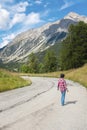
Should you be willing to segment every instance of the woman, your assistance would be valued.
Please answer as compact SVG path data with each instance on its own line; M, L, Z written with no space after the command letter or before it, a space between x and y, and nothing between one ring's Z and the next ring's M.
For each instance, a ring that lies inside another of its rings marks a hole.
M65 102L65 98L66 90L68 91L67 87L66 82L64 79L65 75L64 74L60 74L60 79L58 81L58 91L60 88L61 94L61 105L63 106Z

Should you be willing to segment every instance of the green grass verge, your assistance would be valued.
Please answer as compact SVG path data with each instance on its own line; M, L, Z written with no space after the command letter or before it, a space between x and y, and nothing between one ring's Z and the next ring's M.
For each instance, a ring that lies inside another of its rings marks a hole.
M87 64L84 65L84 66L77 69L74 69L66 71L61 71L49 73L39 74L27 74L30 76L36 76L49 77L54 77L58 78L62 72L63 73L65 74L65 78L71 80L76 81L74 82L78 82L87 88Z
M0 69L0 92L1 92L14 89L17 88L23 87L31 84L31 81L29 81L31 80L27 81L23 79L17 74L11 73L5 70Z
M87 88L87 64L82 67L77 69L75 69L70 72L66 74L66 78L67 78L74 81L78 82Z
M19 75L14 73L10 73L10 72L4 70L0 70L0 92L1 92L14 89L17 88L23 87L31 84L31 81L29 80L27 81L21 78L20 79L20 75L36 76L39 77L54 77L58 78L60 75L60 73L64 73L65 74L65 78L71 80L76 81L74 82L78 82L87 88L87 64L82 67L77 69L74 69L66 71L61 71L49 73L39 74L19 74Z

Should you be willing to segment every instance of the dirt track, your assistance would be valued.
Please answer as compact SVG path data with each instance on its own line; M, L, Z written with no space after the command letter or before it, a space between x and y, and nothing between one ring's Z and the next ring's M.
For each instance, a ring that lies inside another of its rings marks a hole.
M86 89L77 83L72 82L67 80L69 91L70 92L66 93L66 102L65 106L61 106L60 101L60 93L61 92L57 91L57 80L59 79L53 78L44 78L34 77L30 77L30 78L32 81L33 82L31 86L18 89L2 93L0 93L0 130L87 130L87 93ZM24 77L27 78L29 77Z

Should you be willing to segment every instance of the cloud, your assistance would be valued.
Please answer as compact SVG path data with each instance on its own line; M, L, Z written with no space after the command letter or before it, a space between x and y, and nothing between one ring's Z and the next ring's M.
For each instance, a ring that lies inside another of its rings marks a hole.
M0 5L0 29L2 30L7 28L8 26L8 25L10 18L10 13L5 9L3 9Z
M29 7L29 3L27 2L21 2L13 6L11 7L13 8L10 8L11 11L15 13L16 12L25 12L27 7L28 5Z
M13 33L10 35L8 35L3 38L3 40L9 40L14 38L15 36L15 34Z
M0 3L0 5L0 10L2 7Z
M69 7L73 5L74 3L72 1L64 0L64 6L63 4L59 10L60 10L60 11Z
M2 43L0 43L0 48L2 48L8 44L10 40L11 41L15 36L16 35L12 33L11 35L6 36L2 38Z
M42 22L41 17L40 19L40 14L38 13L32 12L27 15L24 13L19 13L15 14L12 20L11 19L10 28L11 28L15 25L19 23L20 23L22 27L25 26L31 26L39 23Z
M4 1L0 0L0 3L4 4L8 2L9 3L13 3L15 1L13 0L2 0Z
M0 42L0 48L2 48L8 44L8 40L4 40L1 44Z
M11 28L15 25L24 21L26 17L27 16L23 13L17 13L17 15L16 13L11 21L10 20L9 28Z
M2 35L0 39L1 39L0 42L0 48L1 48L7 45L17 34L22 32L30 28L41 25L44 21L41 19L42 15L41 13L33 12L28 13L27 11L27 7L32 5L26 1L24 2L20 2L17 4L12 3L11 2L14 2L14 0L3 0L5 1L2 3L0 3L0 35ZM41 3L41 0L39 0L35 1L39 4ZM10 4L5 5L7 4L4 2L10 2L10 3ZM10 35L11 32L13 32L15 33ZM46 11L44 15L48 14L47 13ZM15 29L14 27L16 27L16 31ZM3 35L3 31L5 32ZM9 34L7 37L8 32ZM15 30L10 30L13 29Z
M10 26L12 27L14 25L18 23L21 23L23 27L19 32L21 33L23 31L28 27L29 29L29 26L32 26L39 23L43 22L40 18L40 14L38 13L33 12L27 15L23 14L24 13L20 14L15 14L15 15L12 21L11 22ZM5 46L18 34L18 31L16 32L17 34L13 34L6 36L5 35L2 39L2 43L0 43L0 48L4 47Z
M36 0L35 3L37 4L41 4L43 2L40 0Z
M40 14L38 13L32 12L26 16L26 19L24 24L30 25L39 23L40 21L41 23Z
M40 17L40 14L38 13L32 12L27 15L24 13L16 13L11 20L9 17L9 13L5 10L1 10L4 12L0 14L1 15L0 18L1 16L0 23L0 29L2 30L11 29L11 28L19 23L20 23L21 26L30 26L43 22Z
M27 25L25 26L30 25L32 25L37 24L43 21L41 20L40 16L40 13L30 12L32 13L26 14L27 6L28 8L29 4L26 0L26 2L21 2L17 4L10 6L12 7L8 6L6 7L8 8L4 8L3 6L3 9L1 4L0 7L0 29L3 30L7 30L12 29L15 25L20 24L20 26L23 25ZM37 3L41 3L41 0L36 0ZM5 0L7 1L9 0Z
M50 3L46 3L45 5L44 3L44 8L46 8L49 4Z
M51 17L53 18L48 19L48 21L52 22L56 20L58 18L54 17Z
M40 14L39 13L31 12L31 13L27 15L23 13L19 13L15 14L12 20L11 21L9 26L11 26L9 28L13 27L15 24L19 23L23 26L22 27L19 32L16 30L16 34L11 33L13 34L6 36L5 35L2 39L2 43L0 43L0 48L1 48L7 45L17 34L22 32L27 29L27 26L29 29L29 25L31 27L36 24L43 22L40 18Z
M26 13L25 15L26 9L29 4L28 2L21 2L18 4L14 5L10 7L8 6L5 10L4 6L3 8L1 4L0 7L0 29L3 30L11 29L15 24L20 23L24 21L24 18L26 18Z
M49 9L45 10L45 11L41 13L41 16L45 17L48 16L51 11L52 10Z

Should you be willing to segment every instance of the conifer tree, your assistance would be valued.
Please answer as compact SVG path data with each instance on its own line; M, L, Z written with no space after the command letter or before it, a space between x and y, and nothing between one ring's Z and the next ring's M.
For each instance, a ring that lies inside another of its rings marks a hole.
M44 58L44 68L46 72L51 72L56 71L57 67L57 59L55 54L53 50L49 51L47 51Z
M87 24L83 22L79 22L79 23L75 25L71 25L69 29L69 33L67 37L62 43L62 48L60 58L61 69L65 69L76 68L81 66L85 63L87 62Z

